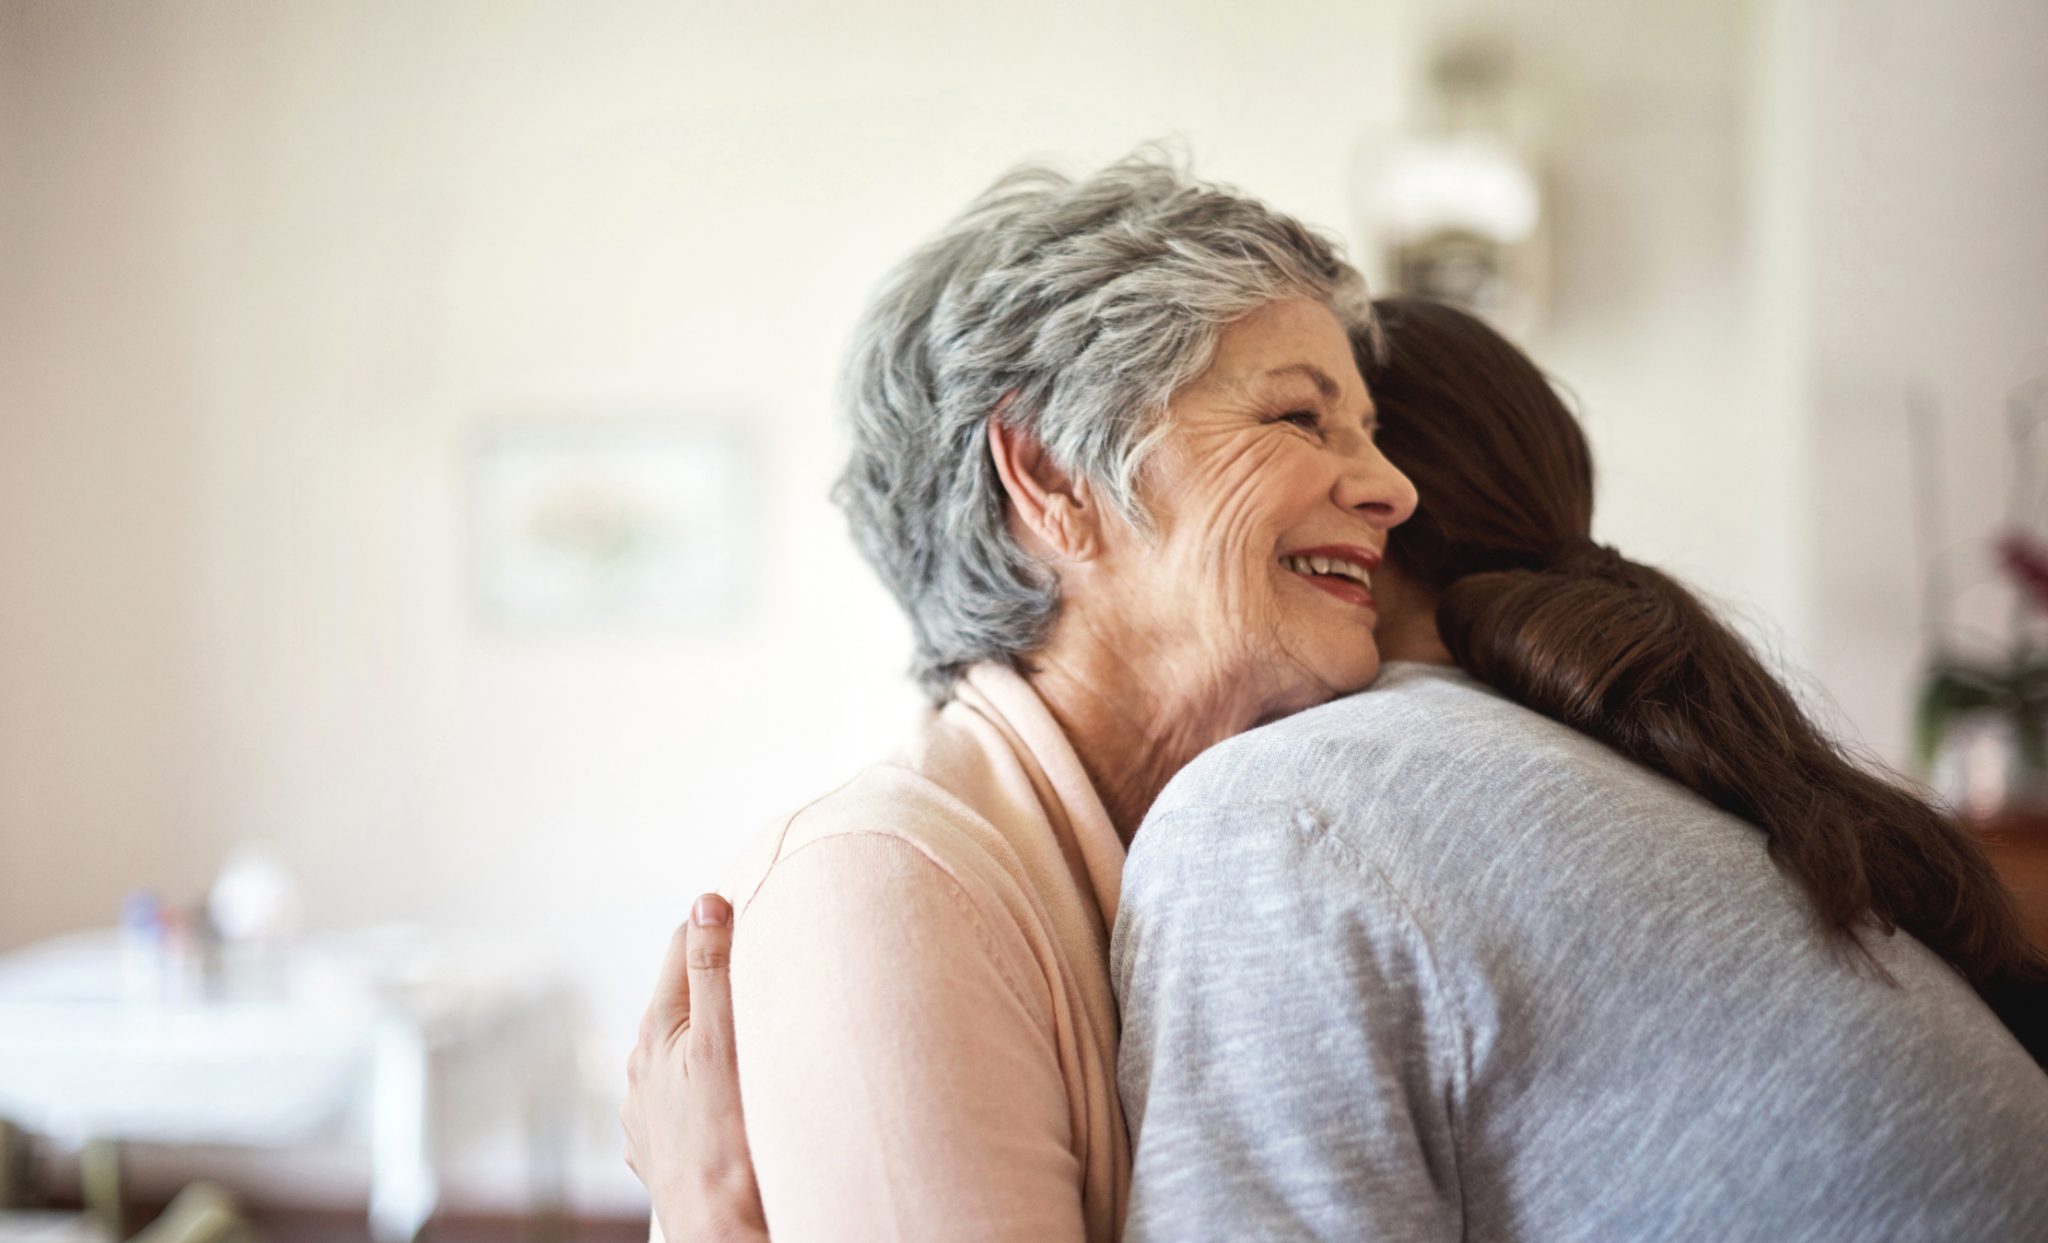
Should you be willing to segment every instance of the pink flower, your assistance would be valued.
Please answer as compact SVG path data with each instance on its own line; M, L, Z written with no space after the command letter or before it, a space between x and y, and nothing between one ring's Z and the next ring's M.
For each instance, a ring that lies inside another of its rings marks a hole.
M1999 540L1997 547L2002 564L2018 586L2042 611L2048 611L2048 546L2026 532L2011 531Z

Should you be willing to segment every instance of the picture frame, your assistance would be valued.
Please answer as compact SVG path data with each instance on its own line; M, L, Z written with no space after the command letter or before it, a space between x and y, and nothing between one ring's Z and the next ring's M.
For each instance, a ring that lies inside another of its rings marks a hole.
M487 427L473 442L469 461L470 573L476 615L488 629L528 631L631 627L708 627L733 621L742 607L749 560L747 506L751 462L746 438L729 419L556 417L502 420Z

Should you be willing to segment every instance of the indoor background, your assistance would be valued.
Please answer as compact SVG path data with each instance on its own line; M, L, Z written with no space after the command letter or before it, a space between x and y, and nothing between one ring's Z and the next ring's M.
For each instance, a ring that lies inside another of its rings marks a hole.
M614 1110L640 1006L669 932L756 830L875 755L917 718L906 624L852 548L826 495L844 449L834 385L852 323L881 274L1011 163L1039 156L1078 170L1167 139L1196 167L1336 233L1375 273L1387 271L1372 208L1389 150L1427 129L1441 50L1469 38L1506 53L1500 115L1543 196L1543 264L1523 342L1573 397L1602 465L1598 535L1706 589L1873 754L1910 770L1915 697L1931 661L1930 595L1957 646L1998 647L2014 605L1986 550L2008 521L2009 477L2048 442L2013 448L2009 396L2048 371L2048 14L2037 0L1617 0L961 3L347 2L0 0L0 953L113 923L136 890L197 902L235 849L255 846L294 880L309 933L401 926L488 946L561 987L577 1029L570 1207L582 1217L632 1217L645 1203L621 1162ZM479 584L481 478L506 428L716 429L730 451L719 535L730 593L698 616L505 620ZM346 1144L301 1150L136 1149L128 1176L158 1196L203 1172L254 1198L348 1205L363 1197L365 1159ZM517 1147L487 1136L450 1158L444 1202L495 1213L523 1195Z

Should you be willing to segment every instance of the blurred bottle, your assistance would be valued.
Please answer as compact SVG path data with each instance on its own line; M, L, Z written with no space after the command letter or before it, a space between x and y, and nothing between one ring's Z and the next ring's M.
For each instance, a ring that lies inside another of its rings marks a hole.
M151 1002L161 1000L164 994L164 965L160 899L151 891L137 891L127 896L121 907L118 935L118 952L123 995L130 1001Z

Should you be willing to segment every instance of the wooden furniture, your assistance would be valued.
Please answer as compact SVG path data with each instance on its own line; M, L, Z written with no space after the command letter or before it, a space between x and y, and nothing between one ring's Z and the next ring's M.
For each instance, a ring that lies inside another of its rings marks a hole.
M1990 856L2002 880L2014 894L2038 945L2048 951L2048 812L2006 812L1966 823Z

